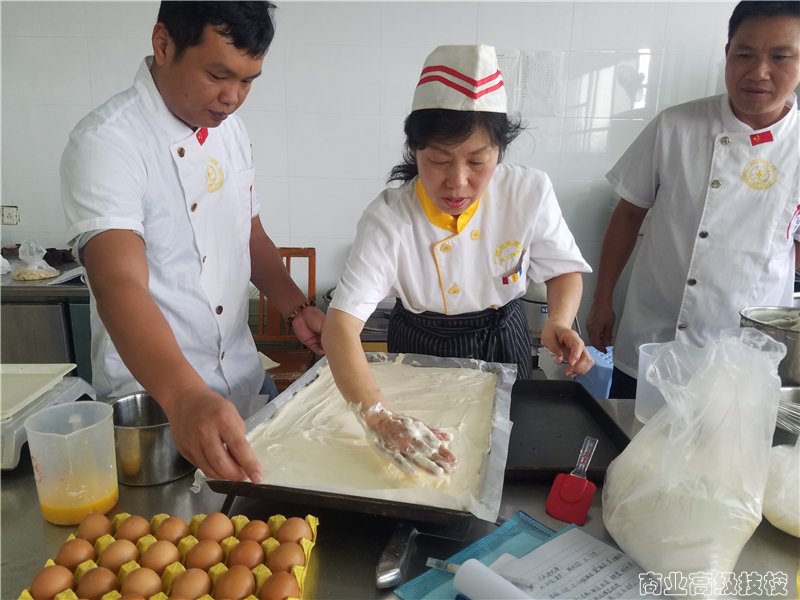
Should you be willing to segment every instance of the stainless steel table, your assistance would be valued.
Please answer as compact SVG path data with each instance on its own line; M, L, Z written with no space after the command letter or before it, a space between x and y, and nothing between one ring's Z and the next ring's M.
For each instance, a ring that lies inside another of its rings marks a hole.
M236 498L229 514L243 514L251 518L261 518L278 513L303 516L308 510L320 518L319 539L312 555L307 576L307 598L344 600L396 598L390 590L380 590L375 587L375 568L379 557L396 526L396 522L389 519L339 511L320 511L311 507L285 506L278 497L271 501ZM26 587L48 557L53 557L62 543L76 528L50 525L40 516L29 458L25 450L18 469L3 472L1 482L2 583L0 598L14 598ZM112 512L128 512L149 516L162 512L188 519L195 514L220 510L226 498L205 488L200 494L191 493L192 474L177 481L160 486L144 487L120 486L120 500ZM735 570L761 572L782 571L788 574L787 598L798 599L796 579L800 560L800 541L776 529L764 520L746 546ZM426 557L446 558L496 527L492 524L475 519L463 540L456 540L420 534L412 544L407 571L407 579L424 572ZM510 517L520 509L553 529L560 529L566 525L548 516L543 509L550 484L532 481L507 481L504 486L501 514ZM632 401L604 401L603 406L628 432L637 429ZM612 542L602 524L599 490L591 507L585 529L603 539Z

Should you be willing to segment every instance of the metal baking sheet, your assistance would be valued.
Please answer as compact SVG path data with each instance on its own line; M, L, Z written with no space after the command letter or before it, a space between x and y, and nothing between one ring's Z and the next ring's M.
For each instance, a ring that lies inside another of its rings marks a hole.
M206 480L199 471L194 484L205 481L213 491L220 493L293 502L300 504L358 512L407 520L419 523L430 523L458 527L475 516L471 512L347 494L270 485L220 480ZM402 356L403 362L426 366L478 368L496 373L499 377L495 401L499 402L498 397L503 397L507 412L510 390L513 380L513 371L504 365L461 359L434 357L422 355L407 354ZM248 433L271 417L300 390L315 380L319 367L327 362L323 359L290 386L273 401L245 421L245 428ZM498 472L487 471L481 489L502 487L502 466ZM502 436L493 430L491 440L491 453L498 457L504 455L506 448L500 448ZM394 360L398 355L383 353L367 353L368 361Z
M588 478L596 483L601 483L609 464L628 444L629 438L610 416L602 409L595 398L581 385L572 381L528 380L517 380L512 390L511 413L512 428L506 470L506 479L528 479L551 480L559 473L568 473L575 467L585 436L589 435L599 440L587 474Z
M429 523L437 526L458 528L475 518L470 512L447 509L379 499L286 487L219 480L208 480L209 488L215 492L258 499L266 501L278 501L293 505L300 505L367 514L411 521L417 523Z

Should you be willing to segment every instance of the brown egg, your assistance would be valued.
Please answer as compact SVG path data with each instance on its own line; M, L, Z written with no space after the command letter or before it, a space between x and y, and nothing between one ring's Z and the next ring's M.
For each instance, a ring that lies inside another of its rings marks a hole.
M256 519L250 521L243 526L238 536L238 540L253 540L260 543L271 536L269 525L265 521Z
M267 566L274 573L278 571L283 571L290 572L293 566L299 565L301 566L305 564L305 555L301 546L295 542L283 542L269 554Z
M198 540L209 539L220 542L227 537L234 535L234 526L229 517L221 512L216 512L207 515L198 525L196 536Z
M102 551L97 564L112 571L116 574L122 565L131 560L136 560L140 557L135 544L129 540L125 539L121 539L113 542Z
M258 565L264 563L265 557L265 552L259 543L253 540L242 540L230 550L228 557L227 565L230 566L241 564L251 569L255 568Z
M259 600L284 600L290 597L299 598L301 590L299 585L294 576L286 572L276 572L266 579L260 590L258 596Z
M61 565L74 572L77 566L82 562L89 560L94 560L96 556L93 545L87 540L80 538L75 538L64 543L60 548L54 560L57 565Z
M255 580L251 571L246 567L242 565L236 565L223 573L218 579L214 588L214 598L218 599L235 600L241 600L250 594L255 593Z
M126 539L135 543L142 537L150 533L150 524L145 518L139 515L131 515L120 523L115 536L117 540L122 539Z
M34 600L52 600L54 596L63 591L69 589L73 589L74 581L72 572L64 566L58 565L52 565L44 568L35 575L29 588L29 593L33 596Z
M113 527L112 523L104 514L96 512L91 512L83 518L79 525L76 537L87 540L93 545L98 538L104 535L113 533Z
M143 553L140 560L141 566L149 568L156 572L159 576L163 575L164 571L169 564L180 561L180 554L176 546L169 541L165 540L159 540L150 545Z
M213 540L201 540L188 551L184 562L185 568L198 568L206 571L216 564L223 562L224 553L219 543Z
M89 600L99 600L105 594L116 589L117 585L116 576L113 572L106 568L102 567L96 567L86 572L81 579L77 587L76 594L79 598Z
M300 538L304 538L313 541L313 534L311 529L304 519L297 517L290 517L281 525L275 537L281 543L288 541L299 542Z
M195 568L190 568L178 576L174 581L171 590L171 597L185 597L193 600L203 595L211 592L212 585L210 577L205 571Z
M137 593L133 593L127 592L129 593L123 593L118 600L148 600L142 595Z
M150 568L143 567L134 570L127 574L122 583L120 593L136 593L148 598L162 591L162 586L161 579L158 573Z
M182 538L190 534L190 530L189 526L184 520L177 517L168 517L161 522L156 529L155 536L157 540L166 540L171 542L177 546L177 545Z

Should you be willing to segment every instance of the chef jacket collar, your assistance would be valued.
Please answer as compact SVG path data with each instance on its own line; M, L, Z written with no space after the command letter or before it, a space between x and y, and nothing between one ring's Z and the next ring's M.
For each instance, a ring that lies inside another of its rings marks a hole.
M768 130L772 132L773 137L777 139L786 128L790 126L793 116L792 110L788 111L779 121L767 127L757 130L744 123L737 118L734 113L730 103L730 99L728 94L723 94L721 98L722 105L721 105L723 125L728 132L736 133L739 132L752 133L755 131L761 131ZM785 106L796 109L797 97L793 91L785 101Z
M147 56L143 61L135 77L134 85L139 92L146 107L149 111L148 118L152 118L160 129L165 133L172 144L183 140L192 135L194 130L181 121L169 110L153 80L150 70L154 60L153 56Z
M421 181L418 179L416 185L416 190L422 206L427 218L433 225L451 232L457 234L461 233L466 227L476 212L480 202L480 198L473 203L468 209L456 217L448 214L441 211L430 198L424 188Z

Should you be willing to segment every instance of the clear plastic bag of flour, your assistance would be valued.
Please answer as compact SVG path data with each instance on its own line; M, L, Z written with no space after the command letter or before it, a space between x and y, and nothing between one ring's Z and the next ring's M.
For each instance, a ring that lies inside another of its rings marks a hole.
M760 522L773 434L775 429L780 388L777 367L787 347L754 328L728 329L702 349L675 342L666 343L655 351L646 376L661 392L667 401L609 467L603 487L602 504L604 525L621 549L646 570L664 574L675 572L732 572L741 551Z
M18 252L19 257L23 264L17 267L12 274L12 279L17 280L38 280L51 278L59 275L59 271L48 264L44 259L46 252L42 246L35 241L25 240L20 246Z
M791 535L800 538L800 439L793 445L779 445L772 448L768 475L763 506L763 513L766 519L774 526Z

